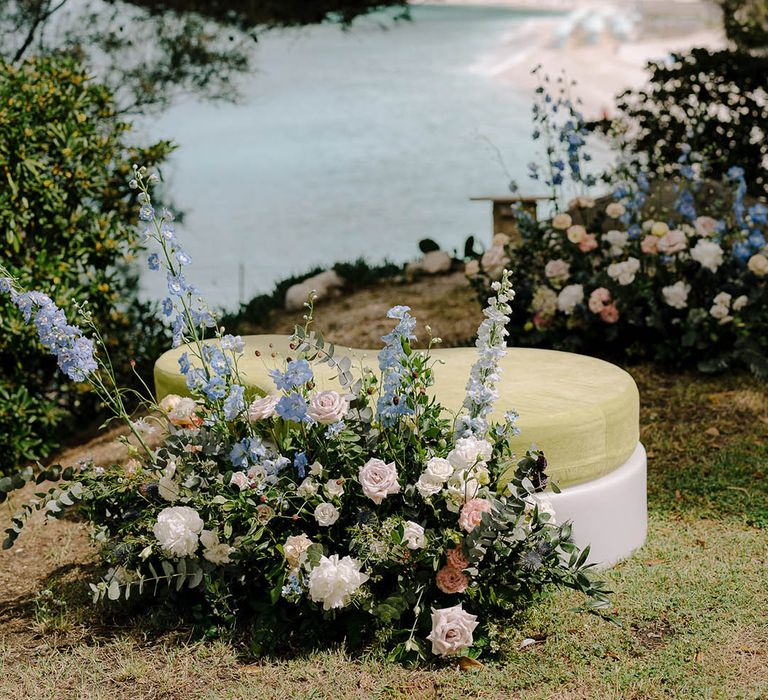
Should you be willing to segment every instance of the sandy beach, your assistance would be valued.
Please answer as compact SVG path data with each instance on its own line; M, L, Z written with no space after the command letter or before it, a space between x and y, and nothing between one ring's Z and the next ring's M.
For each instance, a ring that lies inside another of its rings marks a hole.
M608 0L465 0L459 4L489 5L553 11L552 15L532 18L477 60L471 70L511 83L518 89L531 90L538 84L538 79L530 73L538 65L553 79L565 73L578 84L573 93L582 100L585 117L592 118L612 113L615 96L625 89L641 87L647 80L645 66L648 61L664 58L673 52L682 51L698 46L717 48L724 46L725 40L719 21L719 12L713 3L696 0L619 2ZM435 0L434 4L452 3Z

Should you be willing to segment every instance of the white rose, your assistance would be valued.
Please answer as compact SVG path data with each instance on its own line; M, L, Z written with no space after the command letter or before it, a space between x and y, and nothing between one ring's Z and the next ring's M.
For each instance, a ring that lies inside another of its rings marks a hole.
M432 630L426 638L432 642L432 654L444 656L464 653L473 643L473 632L477 625L477 616L470 614L463 610L462 605L457 605L449 608L439 609L432 609Z
M270 418L275 415L275 408L281 397L277 395L267 395L256 399L248 406L248 420L252 423Z
M747 266L750 272L752 272L755 276L762 277L768 275L768 258L764 255L759 253L750 257Z
M329 498L339 498L343 495L344 491L344 487L341 480L335 479L330 479L325 485L325 491Z
M583 302L584 298L584 292L583 285L579 284L565 286L558 296L557 304L559 310L568 315L572 314L577 304Z
M572 219L570 215L566 213L559 213L553 217L552 222L553 228L560 230L565 230L569 228L572 224Z
M231 554L236 550L225 543L220 543L218 536L215 532L208 530L202 530L200 537L200 543L204 546L203 557L210 562L216 565L221 565L230 563L231 559Z
M321 476L324 468L320 462L316 461L310 466L309 472L311 476L317 477Z
M745 295L741 295L733 301L732 307L733 311L737 312L743 309L748 303L748 297Z
M306 477L297 488L297 495L305 499L313 497L317 494L319 487L316 481L309 477Z
M625 208L623 204L619 202L612 202L607 205L605 212L608 216L615 219L620 217L626 212Z
M617 257L622 255L629 239L629 234L627 232L616 230L610 230L603 237L604 240L608 242L611 247L609 253L612 257Z
M388 495L398 493L400 489L396 467L394 463L384 463L381 459L371 458L359 471L358 478L363 490L363 493L377 504L381 503Z
M294 536L289 536L286 540L283 546L283 550L285 558L290 568L294 569L304 562L308 548L312 545L312 540L305 534L304 533Z
M732 297L730 293L724 292L720 292L714 297L713 302L714 305L718 305L728 307L731 305Z
M625 261L610 264L607 269L608 276L615 280L620 284L624 286L631 284L634 281L636 274L640 268L640 261L634 257L630 257Z
M554 281L565 281L568 277L570 269L570 264L561 259L554 259L556 260L551 260L546 263L544 272L546 277Z
M453 474L453 467L447 459L436 457L432 457L427 463L426 468L424 473L444 482Z
M322 502L314 509L314 516L318 524L322 527L328 527L334 524L339 519L339 511L332 503Z
M718 221L710 216L699 216L694 222L694 227L697 234L703 237L708 237L712 235L716 229Z
M237 486L240 491L245 490L250 487L250 481L247 475L243 471L233 472L230 482L230 486L231 485Z
M714 318L718 320L723 321L726 319L730 320L729 315L729 308L730 307L718 304L714 304L710 309L710 315Z
M456 470L464 470L472 467L479 462L484 462L490 459L492 454L492 446L485 440L479 439L473 436L457 439L454 447L449 453L447 459L451 466Z
M691 289L690 285L682 281L679 281L672 285L664 287L662 289L662 294L666 303L673 308L681 309L686 308L688 295Z
M406 521L404 524L403 537L403 541L409 549L414 550L420 549L424 547L426 543L425 532L422 526L412 521Z
M505 246L499 245L493 245L484 253L480 261L482 268L491 279L499 279L504 271L510 263L510 259L506 252Z
M359 564L349 556L339 559L338 554L327 557L323 556L317 566L313 568L309 576L308 584L310 596L313 601L322 603L325 610L341 608L348 604L350 597L368 580L368 576L360 571Z
M691 257L702 265L702 267L706 268L713 272L717 271L723 261L723 250L718 244L711 240L700 239L690 252Z
M177 506L163 509L159 514L157 521L153 528L153 532L161 547L167 554L178 557L191 556L195 554L199 543L199 535L203 528L204 524L198 513L193 508L186 506Z
M424 498L437 494L442 488L444 483L442 479L431 475L425 472L419 478L415 485L421 496Z
M338 422L343 419L349 408L349 403L347 398L336 392L328 390L315 394L312 398L307 412L310 417L319 423L329 425Z
M677 253L685 249L687 245L687 239L685 233L681 230L675 229L669 231L658 240L657 247L658 251L665 254L670 255Z

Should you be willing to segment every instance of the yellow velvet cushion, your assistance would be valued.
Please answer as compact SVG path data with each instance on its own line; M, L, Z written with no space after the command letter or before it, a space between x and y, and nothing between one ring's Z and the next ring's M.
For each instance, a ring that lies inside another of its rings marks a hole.
M603 476L623 464L633 452L639 440L639 400L637 388L630 375L614 365L591 357L548 350L510 348L502 363L502 376L495 416L500 417L506 411L514 409L519 413L520 436L513 440L514 449L521 455L532 443L543 450L549 462L548 473L560 487L567 487ZM260 393L275 392L275 387L268 374L269 369L282 366L285 357L292 355L286 335L245 336L246 350L239 366L246 384ZM434 349L436 383L432 390L447 409L457 412L461 405L470 368L476 358L476 348ZM179 372L178 359L185 347L165 352L156 362L154 372L157 400L171 393L184 395L188 393L184 378ZM336 356L349 355L355 368L362 361L375 370L377 350L337 349ZM334 373L327 365L313 365L318 389L339 388L332 380Z

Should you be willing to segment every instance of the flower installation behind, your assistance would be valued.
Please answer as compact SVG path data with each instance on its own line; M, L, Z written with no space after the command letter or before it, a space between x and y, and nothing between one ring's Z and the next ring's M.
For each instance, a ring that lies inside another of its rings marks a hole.
M768 377L768 218L768 207L760 201L749 201L743 168L733 166L720 182L709 177L705 154L694 153L682 143L677 163L624 164L601 178L611 185L612 195L599 202L586 194L597 178L587 174L586 129L581 115L562 86L557 98L540 89L534 109L534 138L545 141L547 169L531 164L531 176L549 189L556 208L553 217L539 221L518 209L519 242L498 234L487 252L467 264L467 273L483 299L491 283L514 261L513 283L519 299L509 328L512 343L608 355L646 357L668 366L697 366L701 371L716 372L732 366L746 366L759 376Z
M355 367L312 329L313 300L291 343L296 356L275 359L273 395L249 395L238 369L244 341L223 331L182 269L191 261L178 242L170 211L155 212L148 191L154 176L135 166L132 186L139 190L140 218L146 240L160 245L149 257L149 266L167 275L168 296L161 305L173 328L175 346L186 345L180 363L191 397L167 396L158 404L145 395L146 416L135 420L126 411L126 392L115 384L109 358L85 307L79 312L93 340L70 323L47 295L20 290L8 276L0 282L27 321L34 320L42 344L58 357L59 367L75 381L87 382L130 428L128 462L106 466L84 463L75 468L30 469L0 483L0 499L29 480L59 479L14 515L5 546L12 546L30 514L39 509L52 519L73 508L90 524L107 572L101 581L90 584L95 601L157 595L211 624L247 631L252 652L268 652L311 644L346 643L385 651L396 660L496 652L499 616L508 616L552 586L572 588L586 595L585 609L604 615L608 593L586 564L588 551L575 548L569 523L558 523L546 494L546 458L536 449L517 459L510 451L507 437L516 432L514 412L490 423L513 292L506 271L494 285L477 338L478 357L468 381L466 399L458 416L451 415L427 393L434 376L429 349L413 350L416 322L405 305L388 311L394 326L378 356L378 371ZM319 362L331 366L338 390L318 390L313 369ZM162 430L160 447L150 448L147 434ZM203 340L207 328L216 338Z

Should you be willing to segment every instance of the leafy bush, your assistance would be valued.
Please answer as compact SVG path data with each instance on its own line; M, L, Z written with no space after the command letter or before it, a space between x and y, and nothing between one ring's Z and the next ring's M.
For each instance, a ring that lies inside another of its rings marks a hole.
M132 375L129 359L137 359L139 372L150 373L149 363L165 333L148 309L136 300L137 280L129 265L140 246L135 228L126 224L134 202L127 184L131 161L162 162L173 147L164 141L142 149L128 144L130 125L117 116L110 91L89 78L84 69L69 57L29 59L21 65L0 64L0 157L3 185L0 189L0 229L4 238L2 264L14 277L51 295L61 307L71 312L76 303L86 303L103 333L119 375L129 382ZM52 451L76 418L78 425L98 418L96 401L57 373L55 365L44 352L35 333L26 328L4 297L0 304L0 472L10 472L23 462L42 458Z
M768 193L768 129L766 121L766 75L768 71L768 57L755 55L743 50L712 51L697 47L688 53L672 54L671 59L648 63L649 83L646 88L626 91L617 98L618 118L611 124L602 121L597 128L617 134L619 146L635 161L663 170L675 165L683 143L707 158L714 177L720 178L734 162L743 167L753 195Z

